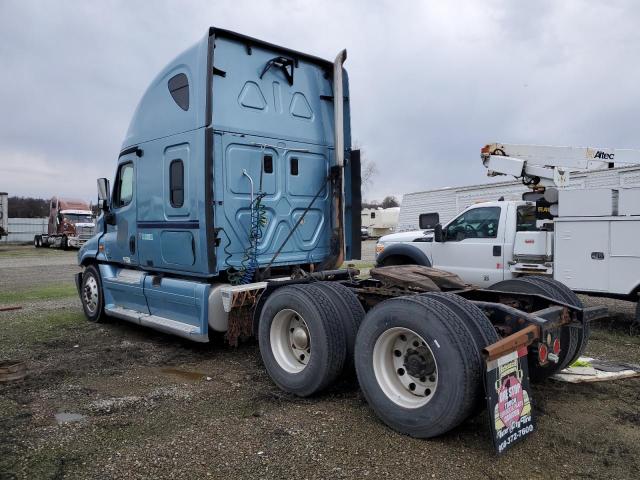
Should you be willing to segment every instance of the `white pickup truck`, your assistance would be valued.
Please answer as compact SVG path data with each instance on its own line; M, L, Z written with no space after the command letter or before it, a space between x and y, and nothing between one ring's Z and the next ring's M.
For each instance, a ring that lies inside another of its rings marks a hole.
M517 262L515 254L525 253L514 249L517 234L536 231L535 203L523 201L496 201L476 204L466 209L447 224L441 228L441 238L436 239L435 227L423 230L395 233L381 237L376 246L376 257L377 265L382 266L405 264L417 264L436 267L455 273L471 284L486 287L514 276L513 263ZM548 231L537 239L519 243L526 253L537 273L552 274L552 254L546 242ZM426 227L432 225L420 225Z
M551 276L576 291L637 301L640 288L640 199L639 189L612 190L608 189L561 191L559 216L547 221L536 220L536 203L525 201L498 201L475 204L469 207L444 226L420 223L424 230L391 234L380 238L376 248L377 265L417 264L436 267L455 273L468 283L484 287L519 276L532 274Z

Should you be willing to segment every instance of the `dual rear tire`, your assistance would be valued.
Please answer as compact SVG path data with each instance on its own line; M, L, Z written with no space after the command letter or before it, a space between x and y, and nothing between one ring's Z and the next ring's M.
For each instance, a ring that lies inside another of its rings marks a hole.
M453 428L478 411L484 402L482 348L497 340L497 334L483 313L471 303L453 294L439 293L395 298L384 301L365 314L354 292L335 282L282 286L271 294L262 308L258 331L260 350L267 371L275 383L283 390L303 397L315 394L326 388L344 372L350 372L353 361L361 389L368 403L382 420L396 431L416 437L427 438L439 435Z
M357 298L349 289L341 285L321 283L290 285L279 288L269 296L262 309L258 327L258 338L261 355L266 369L271 378L282 390L304 397L319 393L339 378L342 373L351 371L354 346L359 321L365 314Z
M538 353L536 347L529 347L529 372L531 380L535 382L542 381L554 374L566 368L576 361L586 349L590 335L590 328L588 323L581 326L565 326L561 328L560 337L561 350L558 363L548 362L542 366L538 361ZM491 286L490 289L508 292L539 294L574 306L582 308L583 304L577 295L565 285L551 278L539 276L527 276L499 282Z
M485 400L483 382L483 362L480 351L498 338L497 334L483 313L467 300L452 294L438 293L395 298L384 301L368 312L357 335L355 361L360 387L368 403L385 424L398 432L420 438L431 438L449 431L480 410Z

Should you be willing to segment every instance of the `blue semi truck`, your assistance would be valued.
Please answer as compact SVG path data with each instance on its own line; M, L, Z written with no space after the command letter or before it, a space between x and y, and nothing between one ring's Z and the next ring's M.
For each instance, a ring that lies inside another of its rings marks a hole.
M122 146L112 188L108 179L98 179L98 197L102 210L94 235L77 255L82 269L76 280L85 315L93 323L115 317L204 343L219 332L233 345L245 337L256 336L266 370L279 388L300 396L314 395L354 370L367 401L385 423L400 432L424 438L442 434L469 418L487 399L497 428L529 430L528 376L542 380L572 362L586 346L589 320L603 315L603 309L585 309L574 294L549 278L511 280L489 291L471 287L452 274L425 267L401 265L373 269L370 277L360 278L356 269L342 265L360 256L360 155L350 147L349 81L343 66L347 51L341 51L333 62L218 28L211 28L202 40L172 61L151 83L137 107ZM525 392L526 402L509 403L516 382ZM506 446L503 433L495 435Z

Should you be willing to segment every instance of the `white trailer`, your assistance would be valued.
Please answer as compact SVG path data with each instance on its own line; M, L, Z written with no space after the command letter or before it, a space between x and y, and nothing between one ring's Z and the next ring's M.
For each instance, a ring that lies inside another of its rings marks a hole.
M394 232L398 223L400 207L392 207L388 208L366 208L361 211L361 222L362 227L367 229L369 237L378 238L384 235Z

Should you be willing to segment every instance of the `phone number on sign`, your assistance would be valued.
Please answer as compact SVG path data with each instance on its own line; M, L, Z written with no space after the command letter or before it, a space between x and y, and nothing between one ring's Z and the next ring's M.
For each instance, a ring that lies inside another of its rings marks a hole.
M532 432L534 428L532 424L514 432L501 442L498 447L498 451L501 452L522 437Z

